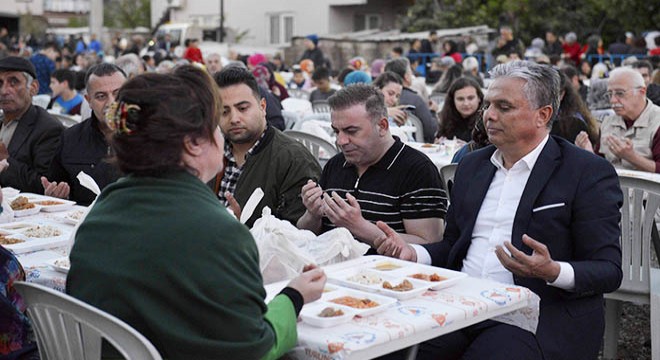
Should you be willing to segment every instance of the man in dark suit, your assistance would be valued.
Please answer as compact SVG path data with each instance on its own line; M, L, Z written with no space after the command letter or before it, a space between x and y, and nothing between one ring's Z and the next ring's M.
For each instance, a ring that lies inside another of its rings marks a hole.
M442 354L442 358L535 359L596 359L601 344L604 327L603 293L616 290L622 280L619 219L622 196L616 173L606 160L579 149L563 139L548 136L559 101L559 76L552 68L523 61L515 61L495 68L490 72L494 79L485 98L484 123L492 146L474 152L464 158L457 169L443 241L432 245L414 247L405 243L383 223L377 224L386 234L377 241L379 253L466 272L472 276L525 286L541 297L540 315L536 336L515 326L493 321L486 321L422 344L418 359L433 358Z
M40 85L36 80L36 72L34 67L28 60L18 57L8 57L0 60L0 107L3 111L4 117L0 131L0 185L13 187L26 192L43 193L43 188L40 181L40 176L45 174L54 155L59 142L59 136L63 129L63 125L42 108L31 104L32 96L36 95Z

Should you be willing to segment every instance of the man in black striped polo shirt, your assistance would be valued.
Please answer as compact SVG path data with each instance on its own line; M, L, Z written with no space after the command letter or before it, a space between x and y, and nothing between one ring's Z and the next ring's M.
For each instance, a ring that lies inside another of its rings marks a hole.
M319 234L336 227L345 227L359 240L371 245L383 234L374 223L382 220L402 235L408 242L421 244L437 242L442 238L443 226L442 219L446 211L446 195L442 189L437 169L427 156L403 143L390 134L386 107L382 93L371 86L360 83L342 89L330 98L332 126L337 138L337 146L341 151L326 164L318 184L310 180L302 189L302 200L307 210L297 223L299 228L307 229Z

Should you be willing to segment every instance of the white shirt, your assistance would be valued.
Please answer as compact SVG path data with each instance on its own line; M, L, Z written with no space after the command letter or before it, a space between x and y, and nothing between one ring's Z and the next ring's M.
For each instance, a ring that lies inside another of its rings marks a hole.
M495 248L499 245L504 247L504 241L511 241L514 219L524 189L534 166L550 136L546 135L539 145L517 162L508 170L504 167L501 151L496 149L490 160L497 169L478 213L472 235L472 241L462 267L461 271L473 277L482 278L509 284L513 284L513 274L502 265L495 254ZM561 268L558 278L550 285L569 290L574 289L574 270L570 264L563 262L558 262ZM422 247L418 245L413 245L417 254L418 262L430 264L431 260L429 253Z

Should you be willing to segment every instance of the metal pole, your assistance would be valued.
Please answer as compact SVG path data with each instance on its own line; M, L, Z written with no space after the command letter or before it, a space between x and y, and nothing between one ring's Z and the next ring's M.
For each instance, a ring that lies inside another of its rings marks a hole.
M104 38L104 35L102 30L103 26L103 0L92 0L90 3L90 11L89 22L90 34L96 34L98 40L103 42Z
M222 42L224 41L224 30L223 32L224 26L224 0L220 0L220 26L219 33L220 31L219 37L219 41Z

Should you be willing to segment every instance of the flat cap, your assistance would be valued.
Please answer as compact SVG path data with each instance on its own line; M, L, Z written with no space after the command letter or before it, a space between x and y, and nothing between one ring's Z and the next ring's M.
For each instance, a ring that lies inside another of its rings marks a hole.
M36 79L36 70L33 64L28 60L21 57L11 56L0 59L0 72L9 71L17 71L26 72Z

